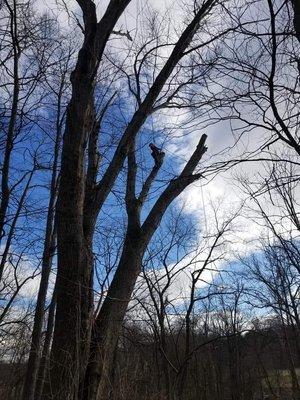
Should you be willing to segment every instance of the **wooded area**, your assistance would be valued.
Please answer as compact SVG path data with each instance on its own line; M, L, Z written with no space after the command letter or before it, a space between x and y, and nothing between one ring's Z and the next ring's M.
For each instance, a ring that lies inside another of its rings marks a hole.
M104 3L90 0L0 0L0 160L1 172L0 225L0 400L264 400L298 400L300 396L300 194L299 190L300 120L300 0L175 0L111 0Z

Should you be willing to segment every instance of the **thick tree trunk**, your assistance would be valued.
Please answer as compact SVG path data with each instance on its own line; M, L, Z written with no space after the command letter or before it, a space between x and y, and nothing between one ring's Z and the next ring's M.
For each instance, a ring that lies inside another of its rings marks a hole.
M141 264L145 250L157 228L166 210L173 200L190 184L201 177L201 173L193 175L194 171L206 150L205 143L207 136L203 134L195 151L177 179L171 181L155 203L142 226L141 227L140 214L142 206L153 182L163 161L163 155L155 164L148 178L143 185L140 196L136 198L136 177L137 167L135 157L135 145L133 141L128 154L128 169L125 201L128 217L128 224L126 236L120 261L102 307L94 323L89 361L83 386L80 392L81 400L89 400L108 399L110 388L110 380L114 353L125 315L136 281L141 269Z
M83 267L86 260L86 247L83 233L82 216L84 197L84 144L87 134L86 127L92 105L91 101L93 90L91 83L87 81L79 68L73 76L73 97L68 108L66 128L62 156L61 178L57 209L58 264L57 283L57 308L54 335L50 361L50 382L46 383L45 399L74 400L77 396L81 364L80 356L81 336L81 312L82 294L85 290L87 281Z
M78 396L79 382L82 372L85 368L85 357L89 339L89 322L92 286L92 242L93 232L86 234L86 200L87 178L84 167L86 144L95 125L94 94L94 83L97 70L104 48L116 22L131 0L111 0L101 21L97 23L95 4L91 1L77 0L83 12L85 31L83 47L80 51L75 69L71 76L72 86L72 96L68 108L62 155L61 180L57 206L58 222L58 263L57 286L57 308L53 342L50 360L50 381L45 392L44 399L61 400L76 400ZM126 157L130 144L147 118L161 90L178 62L182 58L196 31L202 18L209 12L215 0L207 0L184 31L145 99L123 135L113 158L100 183L94 189L92 206L94 211L92 221L95 222L100 209L109 193ZM116 280L110 291L123 299L124 290L122 286L126 281L125 300L115 304L111 296L104 304L99 317L104 327L99 330L100 343L104 343L107 348L101 356L105 370L110 368L110 351L115 346L112 331L118 334L136 278L126 276L128 265L132 263L131 274L135 275L142 253L128 259L128 255L133 251L126 246L116 276L124 274L124 282ZM184 176L180 181L176 180L170 186L164 196L158 203L149 217L145 228L149 239L156 228L169 202L188 184L201 176ZM94 397L97 384L93 382L90 386ZM189 171L195 160L193 158L184 173ZM93 348L91 357L93 361L95 351ZM116 322L111 322L112 316Z
M124 318L138 274L140 273L143 250L140 239L135 235L127 234L125 241L124 249L115 275L101 309L97 317L93 328L91 346L89 363L87 369L84 384L81 393L81 400L89 400L108 399L111 389L110 380L112 369L114 354Z
M61 175L57 207L58 270L57 275L57 305L54 334L50 358L50 381L45 385L44 399L59 400L77 400L80 378L85 368L86 350L89 340L89 322L92 306L91 294L92 290L92 260L91 239L85 236L84 227L84 210L86 179L85 170L85 158L86 144L94 124L95 111L94 102L94 87L97 70L107 41L118 19L131 0L111 0L104 15L99 23L97 22L96 7L93 1L87 0L77 0L83 12L83 18L85 27L84 42L79 54L75 69L71 75L72 89L72 96L67 110L66 127L63 141Z

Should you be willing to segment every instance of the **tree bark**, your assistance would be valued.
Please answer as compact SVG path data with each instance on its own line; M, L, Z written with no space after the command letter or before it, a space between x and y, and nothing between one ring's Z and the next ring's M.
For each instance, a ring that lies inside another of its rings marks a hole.
M94 79L105 45L116 22L130 1L111 0L103 17L98 24L96 20L95 4L91 1L77 0L83 11L85 30L84 43L79 53L76 67L71 76L72 88L72 95L68 108L62 155L61 180L57 205L58 221L58 263L57 286L57 310L50 364L50 384L45 392L45 399L76 399L80 381L84 370L90 332L93 267L92 243L95 224L100 210L116 179L127 155L128 149L148 116L153 110L153 106L161 90L196 33L200 22L214 4L216 0L207 0L197 12L191 22L183 32L166 63L125 131L110 164L99 183L90 192L86 184L88 179L84 170L86 144L97 122L95 118L94 95ZM149 223L144 235L151 237L150 231L157 226L164 212L161 206L165 207L165 200L172 201L173 198L169 190L164 201L158 205L158 216L153 223ZM172 183L170 190L179 193L196 178L185 177L180 182Z
M63 143L62 156L61 175L57 206L57 231L58 253L57 290L57 306L53 341L50 358L50 379L45 388L42 398L56 400L77 400L80 377L85 368L85 354L89 335L88 329L91 312L90 301L90 290L92 275L86 266L91 264L91 251L90 244L84 234L83 219L85 184L85 170L84 161L86 146L91 130L95 122L94 91L95 77L106 44L110 34L120 16L131 0L111 0L101 20L97 23L95 4L91 1L77 0L82 9L85 28L84 43L78 55L76 66L71 75L72 95L67 110L66 126ZM87 318L83 309L89 309Z
M11 112L9 122L2 166L1 170L2 174L1 179L1 190L0 213L0 246L2 240L5 235L5 229L4 231L6 215L9 204L10 198L9 177L11 156L14 144L14 135L17 118L19 98L20 89L19 74L19 63L21 52L18 40L16 8L16 4L14 1L13 6L6 4L9 10L10 16L10 34L12 39L13 51L13 90ZM2 278L4 266L2 262L1 264L0 271L0 281Z
M31 346L27 366L23 391L23 400L33 400L34 397L37 374L39 368L40 354L41 336L44 319L46 298L48 289L48 284L51 271L52 263L55 247L55 205L57 196L58 182L58 166L61 138L61 99L64 83L62 80L60 87L58 98L58 108L56 125L57 127L56 137L54 149L54 157L52 169L52 174L50 188L50 196L49 200L44 243L44 248L42 260L42 265L41 278L35 311L34 323L31 342Z
M201 177L201 174L192 175L206 150L205 144L206 135L202 135L198 145L192 156L177 179L172 180L160 196L142 226L140 219L141 209L145 201L150 188L163 162L163 157L155 164L142 188L140 196L136 197L136 179L137 167L134 154L136 145L133 141L129 150L126 195L126 206L128 218L127 230L121 258L106 297L94 324L93 329L89 361L80 395L81 400L90 400L107 399L111 390L110 385L110 379L113 366L113 358L127 308L138 276L141 271L141 264L144 253L166 210L173 200L190 184Z
M114 354L119 335L121 330L124 317L137 278L140 271L141 259L143 251L142 246L137 236L127 232L123 252L117 270L107 294L102 307L93 327L89 363L87 369L83 386L81 393L81 399L95 400L99 398L104 399L108 399L108 394L111 390L110 381L112 370Z

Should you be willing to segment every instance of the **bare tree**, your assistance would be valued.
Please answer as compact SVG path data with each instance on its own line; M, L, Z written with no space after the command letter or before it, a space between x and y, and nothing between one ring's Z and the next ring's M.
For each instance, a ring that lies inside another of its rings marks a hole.
M57 287L57 310L50 364L50 380L46 390L46 396L72 398L77 396L79 381L84 372L88 350L91 323L92 303L93 258L92 251L93 234L98 214L120 171L128 151L140 129L153 109L163 87L188 48L201 22L215 5L214 1L209 0L196 9L193 18L184 30L150 88L125 129L110 163L98 184L97 182L98 162L97 142L99 127L94 108L94 88L96 72L107 41L116 23L129 1L111 1L108 6L101 20L97 23L95 4L91 2L78 2L83 12L84 26L84 42L78 56L77 64L71 76L72 88L72 96L67 110L66 127L63 144L60 188L58 196L58 264ZM143 248L156 228L166 207L195 177L173 179L165 193L145 222L147 233L139 243L139 258L143 252ZM202 155L204 142L202 142L184 169L184 173L192 174ZM97 373L92 376L91 398L95 398L98 385ZM113 290L121 290L118 275L123 268L119 267L112 285ZM126 259L132 251L128 249L129 243L125 243L121 265L125 265ZM85 149L88 141L88 166L86 175L84 169ZM112 314L108 310L99 313L108 317ZM128 295L136 273L132 273ZM121 306L119 311L122 316L125 311ZM111 302L112 308L115 313L115 304ZM135 272L140 260L136 260ZM107 299L104 309L110 303ZM111 336L111 328L107 332ZM110 361L106 364L110 369ZM92 351L91 359L95 358Z
M54 52L51 64L53 64L52 70L48 70L45 83L46 87L50 89L49 96L54 98L51 103L51 113L53 112L52 108L55 107L55 117L53 123L55 127L55 136L53 139L53 160L51 168L52 169L49 194L49 199L46 223L43 254L41 264L41 280L36 303L31 345L27 366L26 376L24 382L23 399L34 399L35 387L41 354L40 348L42 337L42 331L44 319L49 280L52 266L52 262L56 246L55 209L59 180L59 161L62 137L62 130L66 109L65 107L66 97L68 93L68 77L72 53L72 48L64 46L61 42L62 47L56 54ZM47 347L51 344L45 345L43 358L47 358L48 354ZM52 326L51 320L52 316L50 315L48 325ZM50 309L54 308L55 300ZM61 35L61 41L65 39ZM48 337L46 341L50 342Z
M299 96L298 84L299 80L298 62L299 52L299 44L294 34L290 16L292 12L289 7L293 3L296 11L297 7L296 2L266 2L261 1L250 7L246 4L237 14L231 15L237 22L238 28L232 33L231 38L226 45L227 49L219 58L219 71L224 80L220 90L220 95L216 97L224 107L224 114L221 110L222 118L232 120L232 128L238 139L249 132L257 138L255 147L252 143L247 153L255 154L258 158L268 158L272 160L279 160L282 153L278 154L278 149L283 150L283 160L289 148L296 157L300 155L299 140L297 133L297 126L299 122L299 114L298 110ZM290 159L291 163L298 160Z
M161 250L155 250L160 244L154 244L149 254L148 263L153 261L153 267L148 272L146 263L144 274L148 290L140 294L140 304L146 314L159 350L159 358L164 379L166 396L170 399L177 399L188 398L197 392L197 378L190 376L194 364L198 362L197 354L200 352L199 358L201 359L201 351L210 341L209 335L205 335L205 322L200 322L205 312L203 311L205 303L226 294L228 290L224 290L221 284L216 283L213 277L217 272L221 263L225 261L230 240L228 236L233 228L232 224L237 215L235 212L223 221L217 206L212 205L212 215L210 219L210 226L207 230L203 227L202 233L198 232L200 238L194 237L193 244L190 244L188 253L179 250L187 239L191 241L189 229L184 228L183 218L176 218L172 234L162 239L162 243L166 242L170 244ZM177 262L172 261L172 253L177 253ZM162 267L158 268L157 264L161 256ZM138 293L142 291L141 287L137 289Z
M258 224L264 224L266 233L260 240L259 253L241 261L247 268L247 278L250 303L255 307L269 309L279 318L282 332L284 348L288 359L288 367L291 376L293 391L295 397L299 396L299 385L296 370L296 366L299 361L299 302L298 298L299 288L299 255L298 240L299 234L298 205L296 193L298 189L298 183L295 177L295 168L288 164L280 164L275 168L271 169L269 179L260 182L256 185L244 181L243 185L250 195L253 204L253 210ZM271 204L271 211L268 209Z

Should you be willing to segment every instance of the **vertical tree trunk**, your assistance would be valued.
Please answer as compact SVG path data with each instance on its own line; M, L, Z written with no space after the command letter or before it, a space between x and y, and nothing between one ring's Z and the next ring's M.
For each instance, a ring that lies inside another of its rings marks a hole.
M160 351L162 363L163 372L165 379L165 385L166 399L171 400L171 392L170 371L170 367L165 355L167 354L166 332L165 327L165 313L166 313L164 301L163 296L162 296L160 300L160 314L158 317L159 321L160 333Z
M84 144L87 134L85 127L90 114L92 90L92 84L86 80L79 70L72 76L73 94L71 102L68 106L66 128L62 153L61 179L57 207L58 268L57 279L57 305L56 318L50 365L50 382L46 384L45 397L51 399L76 399L76 393L78 389L78 385L80 366L81 318L80 310L81 306L82 292L86 287L82 285L85 281L82 266L85 259L85 246L82 223L82 215L84 195Z
M48 316L47 328L43 347L41 359L39 364L39 368L37 374L35 390L34 396L34 400L40 400L42 394L47 370L49 366L49 359L50 349L53 332L54 322L55 318L56 300L55 288L53 293L51 302L49 307Z
M57 131L54 152L54 156L50 189L50 194L47 217L42 264L41 278L37 300L35 311L34 323L31 342L31 346L27 366L23 391L23 400L34 400L35 387L40 358L40 352L41 336L44 319L46 298L48 289L48 285L52 264L55 247L55 204L57 196L58 179L57 174L61 137L60 120L60 100L62 92L63 84L61 84L58 106L57 127Z
M90 357L81 394L81 400L89 400L106 399L107 395L110 391L110 380L112 369L112 363L122 324L133 289L138 275L141 269L141 259L143 252L142 245L137 235L127 233L123 252L117 270L107 294L102 307L97 317L93 328L90 353Z
M131 0L111 0L101 21L97 23L95 4L91 1L77 0L83 12L85 29L83 45L79 53L77 64L71 76L72 88L72 95L67 111L66 129L63 142L61 176L57 207L58 224L57 228L58 246L57 301L55 326L50 361L50 382L46 386L44 398L55 400L76 400L78 396L79 382L85 367L86 351L89 342L90 310L92 287L92 248L93 228L90 234L86 234L86 188L85 157L86 145L95 124L94 90L95 78L104 48L116 22ZM130 145L149 114L164 85L191 42L202 18L210 11L214 4L214 0L207 0L197 12L178 40L171 54L121 138L113 158L102 179L93 192L93 225L96 220L101 207L122 167ZM153 211L154 215L150 215L145 227L149 239L157 227L168 205L187 185L200 178L199 174L191 175L203 153L201 145L187 165L180 180L174 180ZM113 301L106 301L100 314L104 327L100 339L109 350L102 356L105 369L110 369L111 359L109 352L115 345L111 332L118 333L131 292L126 288L126 299L116 306ZM135 277L123 277L132 291L135 283L137 266L143 254L137 254L134 258L131 249L126 246L117 276L124 273L123 269L132 263ZM123 299L122 282L116 281L111 290ZM96 385L92 384L91 388L94 397ZM111 318L116 316L116 323L111 325ZM129 236L136 241L138 236ZM131 254L131 260L125 259ZM91 360L94 358L92 349Z
M79 52L76 66L71 75L72 95L67 110L66 126L63 143L60 185L57 204L57 231L58 253L57 288L57 305L54 334L50 358L50 380L46 383L43 398L54 400L77 400L80 377L85 369L86 349L88 342L91 310L92 276L91 270L92 260L92 253L90 239L85 237L84 228L84 210L86 178L85 171L85 157L86 145L95 121L94 92L95 79L98 67L107 41L118 19L130 1L126 0L111 0L100 22L97 22L96 7L93 1L89 0L77 0L82 10L85 28L83 46Z
M299 42L300 42L300 0L291 0L292 5L294 10L294 16L293 21L296 34L296 36Z
M94 324L91 343L90 356L83 386L80 392L81 400L95 400L107 398L109 391L111 372L114 353L125 315L137 278L141 270L141 264L144 253L166 210L173 200L190 184L203 175L193 173L206 150L205 143L207 136L203 134L195 151L177 179L171 181L155 203L142 226L140 219L141 208L149 192L151 186L163 162L164 153L158 152L154 158L155 164L143 186L140 195L136 198L136 177L137 167L135 157L135 142L132 141L128 154L128 169L125 201L128 218L126 235L122 254L115 274L103 304Z
M9 6L10 18L10 33L12 41L13 51L13 90L11 111L8 128L5 146L2 168L1 169L1 190L0 213L0 245L5 233L4 229L7 210L9 205L10 196L9 179L10 166L11 156L14 144L14 135L17 118L19 98L20 89L19 74L19 61L21 53L18 40L16 6L15 1L12 6ZM0 280L2 279L3 271L3 262L0 268Z
M43 257L41 281L36 305L34 322L31 345L23 389L23 400L34 400L35 387L40 358L40 353L41 337L44 319L45 304L48 286L48 282L51 269L54 246L54 236L51 228L47 227L45 242L45 247ZM48 232L50 228L52 232Z

